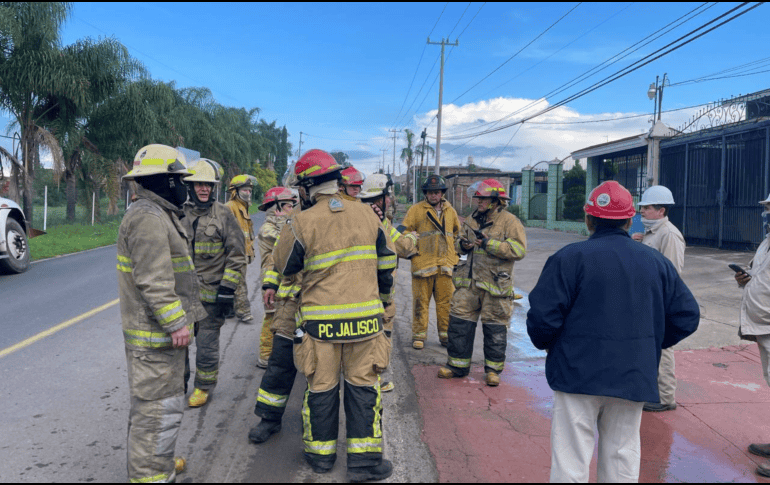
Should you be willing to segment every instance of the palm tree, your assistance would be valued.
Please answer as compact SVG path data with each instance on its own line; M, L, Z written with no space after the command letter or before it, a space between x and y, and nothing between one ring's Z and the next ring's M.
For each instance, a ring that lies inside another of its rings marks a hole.
M405 129L404 131L406 138L406 147L402 149L400 159L406 163L407 169L407 197L412 193L411 186L412 188L411 179L411 169L415 154L413 145L414 141L414 134L410 129Z
M40 113L39 108L46 102L49 95L66 95L76 104L83 103L88 88L72 70L71 59L60 55L59 38L61 26L72 10L72 4L61 2L8 2L0 4L0 109L11 113L19 130L23 166L21 170L23 210L28 221L32 224L32 181L35 165L39 161L38 148L40 143L55 142L55 138L42 134L42 129L38 124ZM50 146L51 152L58 152L58 147Z

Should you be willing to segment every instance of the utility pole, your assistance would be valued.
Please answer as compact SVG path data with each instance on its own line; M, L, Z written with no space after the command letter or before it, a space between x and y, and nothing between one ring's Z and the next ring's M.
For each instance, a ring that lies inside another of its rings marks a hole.
M383 157L382 156L382 160L381 173L384 173L385 165L385 154L387 151L387 149L381 149Z
M303 132L300 132L300 138L298 152L298 159L300 158L302 153L301 150L302 142L302 138Z
M444 61L445 45L459 46L459 43L457 39L453 44L442 38L441 42L431 42L429 37L428 40L428 44L441 45L441 61L440 74L439 97L439 102L437 118L438 121L437 126L437 137L436 146L435 169L434 173L439 176L440 158L440 145L441 137L442 115L443 89Z
M393 166L395 170L395 166L396 142L396 133L401 131L403 130L396 130L392 129L394 130L388 130L388 131L393 133L394 148L393 151Z

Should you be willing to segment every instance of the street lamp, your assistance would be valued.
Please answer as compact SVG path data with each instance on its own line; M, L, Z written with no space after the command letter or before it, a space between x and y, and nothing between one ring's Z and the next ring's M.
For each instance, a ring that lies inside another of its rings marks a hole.
M655 83L651 83L647 93L648 99L653 100L657 95L657 100L654 106L654 111L653 120L661 120L662 103L663 91L665 86L670 84L669 80L667 77L667 73L664 73L663 81L659 83L659 76L656 76L656 79Z

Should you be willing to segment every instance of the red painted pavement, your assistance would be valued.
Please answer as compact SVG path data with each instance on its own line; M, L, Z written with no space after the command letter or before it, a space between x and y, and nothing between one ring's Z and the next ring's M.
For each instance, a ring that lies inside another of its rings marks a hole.
M677 393L678 408L674 411L659 413L644 413L641 428L642 450L640 482L770 482L755 474L756 464L767 461L745 450L750 443L770 443L770 391L762 376L756 344L718 349L676 351ZM437 366L416 365L412 368L424 422L423 437L435 458L441 482L548 482L550 466L550 421L553 395L544 377L544 359L508 363L502 375L501 385L496 388L485 386L482 366L474 366L469 378L445 380L436 378ZM595 481L595 458L591 468L591 480Z

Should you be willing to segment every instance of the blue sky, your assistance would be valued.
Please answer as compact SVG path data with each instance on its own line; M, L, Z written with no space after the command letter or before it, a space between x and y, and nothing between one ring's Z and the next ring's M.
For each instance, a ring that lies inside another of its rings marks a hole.
M425 44L429 33L432 40L459 38L459 47L448 48L445 72L443 137L472 128L477 120L493 121L525 106L701 5L689 3L474 3L250 4L76 3L63 32L63 45L85 37L114 36L145 64L154 79L176 82L178 86L207 86L221 104L261 108L263 118L287 126L295 150L303 131L303 149L344 150L364 172L374 172L385 148L386 162L393 163L393 142L387 130L408 128L418 133L426 126L434 136L438 91L437 75L440 46ZM768 26L770 7L761 6L647 66L533 121L558 123L613 118L652 112L653 104L645 94L650 83L666 72L673 84L770 57ZM648 116L628 120L571 125L525 125L512 137L518 127L468 140L442 142L442 164L457 164L474 155L476 163L513 171L538 160L566 157L571 151L649 130ZM697 105L727 97L770 88L768 72L667 88L663 100L664 110ZM523 114L529 114L560 100L636 61L739 4L707 4L704 12L628 57ZM663 120L677 127L693 114L686 110L663 115ZM751 71L770 70L770 60ZM399 133L396 160L405 142ZM7 118L0 112L0 124L7 125ZM478 86L463 94L490 73Z

